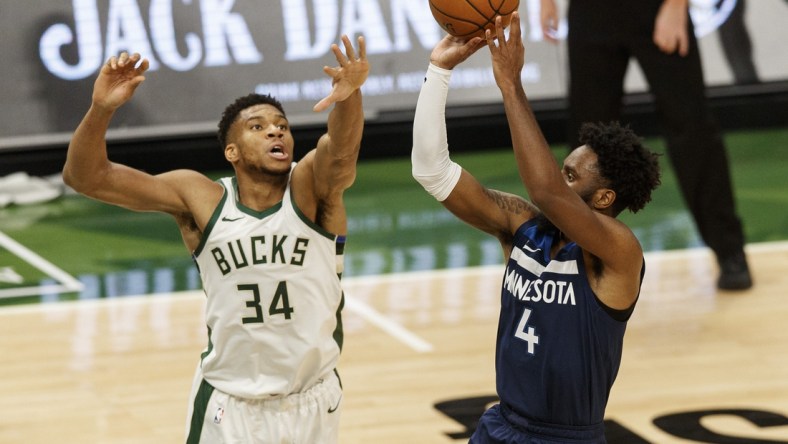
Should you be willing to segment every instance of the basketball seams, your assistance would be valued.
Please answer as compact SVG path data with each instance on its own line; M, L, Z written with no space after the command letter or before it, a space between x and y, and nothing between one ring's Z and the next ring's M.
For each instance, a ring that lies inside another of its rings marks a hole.
M464 0L467 5L469 6L475 11L482 17L485 19L485 25L491 21L490 17L488 17L480 10L477 7L474 3L468 0ZM491 0L488 0L488 3L493 10L494 12L495 10L491 3ZM480 28L484 28L483 24Z
M450 33L458 37L464 38L482 32L494 23L495 17L500 15L505 18L518 9L520 1L516 0L454 0L448 1L429 0L429 4L436 19L442 27L449 22L459 26L464 32L458 34L457 29L452 30ZM483 20L482 24L476 21L474 15ZM485 13L485 9L492 13L489 17ZM450 9L453 13L448 13L444 8ZM510 9L504 12L503 8ZM440 19L438 15L445 17ZM442 7L435 4L440 3ZM460 6L462 3L466 7Z
M506 16L512 13L519 8L519 2L515 1L511 2L508 0L501 0L500 6L496 7L492 5L492 0L488 0L488 4L489 4L491 9L495 11L493 18L497 15ZM502 9L507 3L511 3L515 5L511 10L507 11L502 11Z
M446 17L454 20L455 21L466 23L476 26L477 29L471 31L463 34L457 34L456 37L463 37L474 34L479 31L484 29L484 27L489 21L485 22L487 23L480 24L465 17L459 17L445 12L437 6L430 0L430 5L438 12ZM486 18L482 13L475 8L472 4L468 3L482 18Z

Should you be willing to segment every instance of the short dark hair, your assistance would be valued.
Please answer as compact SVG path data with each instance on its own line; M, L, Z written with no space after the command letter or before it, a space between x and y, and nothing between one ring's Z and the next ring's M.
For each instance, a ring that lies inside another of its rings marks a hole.
M266 104L274 106L285 116L285 113L282 104L276 99L270 95L265 95L252 93L245 96L239 97L232 103L226 107L218 124L218 132L217 136L222 150L226 146L228 133L233 123L237 118L241 111L250 107L261 104Z
M646 148L642 143L642 139L635 134L628 126L623 126L617 122L601 123L584 123L580 129L579 138L581 145L588 145L597 155L597 166L602 177L609 182L609 187L616 192L616 199L613 205L613 209L616 215L625 209L635 213L643 208L651 199L651 192L661 184L660 176L659 155Z

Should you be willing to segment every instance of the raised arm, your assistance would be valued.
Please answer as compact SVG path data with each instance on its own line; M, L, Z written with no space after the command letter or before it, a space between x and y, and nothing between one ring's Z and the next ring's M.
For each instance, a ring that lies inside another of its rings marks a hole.
M412 169L413 177L434 197L460 219L478 229L498 237L507 249L506 241L511 238L513 232L523 221L533 216L535 209L521 197L486 188L471 175L450 159L448 145L445 117L445 109L452 69L484 45L482 38L475 38L465 42L455 37L447 36L433 48L426 77L417 102L413 128Z
M508 41L504 33L500 18L496 22L496 33L487 32L487 40L491 53L495 78L503 96L504 106L511 132L514 152L521 178L533 202L553 224L585 250L602 261L605 275L611 278L604 282L614 282L609 291L598 296L615 308L625 308L637 292L642 253L639 242L629 228L613 217L594 210L567 182L572 176L559 167L543 136L528 101L519 76L525 61L518 17L513 17ZM613 299L606 300L608 295L613 295Z
M357 162L364 125L364 118L361 88L368 75L369 71L364 38L358 37L358 55L347 36L342 36L345 53L334 43L331 48L339 65L335 67L324 67L324 72L332 78L332 90L328 96L317 103L313 109L318 112L334 105L328 116L327 131L319 140L316 149L307 154L294 172L294 179L298 184L295 190L298 206L311 218L324 228L334 233L344 233L346 229L346 217L342 199L344 191L351 186L355 179Z
M365 40L362 36L358 38L358 57L347 35L342 40L347 54L343 54L336 44L332 45L332 50L336 57L339 67L325 67L324 71L332 78L332 93L315 105L315 110L320 111L334 103L334 107L328 115L327 132L318 143L315 161L315 174L317 181L335 192L341 192L351 186L355 178L356 164L363 132L364 120L361 87L368 76L369 66L366 56Z
M75 131L70 142L63 171L64 182L82 194L108 203L140 211L159 211L178 215L189 211L182 190L196 190L195 183L205 186L212 182L198 173L189 171L176 171L156 176L110 161L107 156L106 133L116 110L131 99L136 89L145 79L144 74L148 67L148 61L136 53L130 56L125 52L116 57L112 56L102 67L94 85L91 106Z

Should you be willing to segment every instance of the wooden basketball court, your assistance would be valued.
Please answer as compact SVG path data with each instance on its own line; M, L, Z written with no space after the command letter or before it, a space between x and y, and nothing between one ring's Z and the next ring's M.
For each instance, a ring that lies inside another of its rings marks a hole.
M717 292L714 285L716 267L708 250L702 249L647 254L647 276L639 303L628 326L622 367L606 412L610 443L788 443L788 242L750 245L748 251L756 286L744 293ZM0 382L1 395L0 443L97 443L130 444L183 442L187 400L193 371L207 338L203 322L203 295L199 292L182 293L0 308ZM501 267L491 267L346 279L345 346L339 370L345 387L341 443L464 443L485 406L496 399L493 362Z

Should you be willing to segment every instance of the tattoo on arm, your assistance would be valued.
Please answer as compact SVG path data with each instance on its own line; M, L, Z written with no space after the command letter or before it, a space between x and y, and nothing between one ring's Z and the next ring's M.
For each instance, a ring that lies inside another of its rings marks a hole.
M495 190L485 189L485 193L503 210L515 214L520 214L524 212L533 212L534 210L532 206L525 200L518 196L513 195Z

